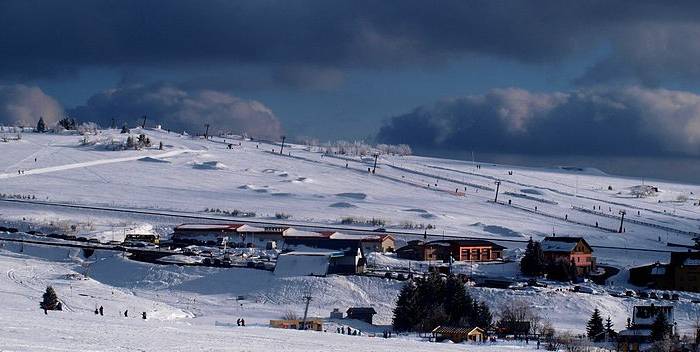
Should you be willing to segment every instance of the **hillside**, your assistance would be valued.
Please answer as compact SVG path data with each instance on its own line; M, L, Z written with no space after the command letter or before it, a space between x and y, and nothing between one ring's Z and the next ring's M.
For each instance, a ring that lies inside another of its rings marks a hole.
M0 224L35 228L77 225L79 231L108 240L123 230L139 227L168 235L174 225L188 221L177 216L209 216L222 219L373 229L380 226L393 231L423 234L488 238L508 247L507 258L517 258L527 239L555 235L581 235L594 247L598 263L622 269L597 296L560 291L565 285L527 291L472 288L473 295L490 303L494 312L502 302L521 299L531 304L559 330L582 331L592 308L597 307L621 329L637 299L613 297L607 294L631 287L626 281L628 267L668 260L668 251L684 250L667 246L667 242L690 245L700 230L699 186L619 177L583 167L529 168L410 156L380 155L375 174L367 171L373 167L374 157L325 155L311 147L287 144L281 156L278 144L229 136L208 140L163 131L134 129L131 134L146 133L155 146L141 150L112 150L127 137L107 129L83 142L81 136L25 133L20 140L0 144L0 192L6 201L0 201ZM0 267L8 274L0 294L18 312L16 328L6 330L2 338L12 342L11 349L21 349L28 327L42 319L41 327L51 333L26 349L37 349L55 337L68 335L70 329L83 329L98 322L103 331L127 330L143 322L163 335L156 340L161 344L185 333L191 346L224 341L241 336L234 328L225 326L242 314L252 323L244 335L257 342L262 336L271 340L250 346L250 350L267 350L276 339L291 341L290 350L304 350L309 342L295 333L262 328L268 320L278 318L287 310L300 310L303 295L314 293L310 314L326 317L331 309L373 304L379 313L375 321L388 325L400 281L368 277L278 278L267 272L245 269L208 269L135 263L115 254L99 251L90 259L91 280L67 281L64 275L82 271L84 258L71 251L6 243L0 253ZM44 316L35 306L46 283L55 285L73 314ZM700 295L684 294L676 304L679 327L688 334L700 311L694 301ZM151 312L154 321L124 320L110 316L98 321L92 312L98 303L112 313L125 309ZM158 349L147 333L120 334L114 336L115 347ZM465 270L509 276L517 275L517 264L469 265ZM418 349L421 344L408 338L389 343L393 348ZM330 351L345 343L343 335L322 339ZM88 349L98 336L83 335L74 337ZM623 233L618 233L621 209L627 213ZM90 206L124 211L70 208L63 205ZM392 258L374 258L385 265L392 265ZM499 203L493 203L498 179ZM3 324L12 322L9 316L0 314ZM411 236L398 236L399 243L405 243ZM372 342L357 348L372 350ZM235 299L244 295L243 307Z

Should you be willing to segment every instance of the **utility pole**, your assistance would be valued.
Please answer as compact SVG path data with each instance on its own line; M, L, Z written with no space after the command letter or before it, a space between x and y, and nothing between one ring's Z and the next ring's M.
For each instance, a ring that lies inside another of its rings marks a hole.
M374 165L372 170L372 174L375 174L377 163L377 161L379 153L374 153Z
M207 124L205 124L206 130L205 128L205 133L204 135L205 139L208 139L208 131L210 126L207 122Z
M496 192L494 202L497 203L498 196L499 190L499 189L501 182L500 180L496 180L495 182L496 186Z
M304 297L304 298L306 301L304 313L302 323L300 329L303 330L307 330L306 322L307 318L308 310L310 302L312 299L313 298L309 295L305 296Z
M143 117L142 129L145 128L146 121L147 117L145 114Z
M620 210L619 213L621 216L621 220L619 230L618 232L621 233L623 232L623 228L624 216L626 215L626 211L624 210Z
M281 136L282 142L280 150L280 155L284 154L283 153L284 144L286 139L286 136L282 135L284 136Z

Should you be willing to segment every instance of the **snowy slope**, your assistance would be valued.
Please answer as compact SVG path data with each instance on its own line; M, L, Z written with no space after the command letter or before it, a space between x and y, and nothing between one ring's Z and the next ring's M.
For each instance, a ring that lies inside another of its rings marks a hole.
M419 157L380 156L376 174L367 173L373 158L326 156L302 146L290 145L281 156L278 145L229 137L206 140L155 130L145 130L155 145L162 141L165 150L114 151L99 145L80 145L80 136L25 134L22 140L0 144L0 194L29 196L41 201L221 216L225 214L203 211L209 209L257 213L248 220L275 221L275 213L287 214L292 222L339 225L342 218L351 217L360 222L375 218L385 221L388 230L434 225L428 234L488 237L497 240L523 240L555 234L584 236L593 246L611 246L619 249L595 249L598 262L623 268L610 290L621 290L625 285L625 267L668 260L668 253L632 250L625 248L671 250L665 242L690 244L694 232L700 232L699 186L647 180L643 182L659 190L636 198L643 180L609 176L595 170L570 168L540 169L484 164L479 169L471 162ZM298 307L306 290L322 292L311 311L325 317L330 309L362 304L375 304L379 323L389 324L392 305L401 283L389 280L352 277L307 278L277 278L266 272L243 270L196 269L171 266L149 266L107 255L91 266L93 284L155 302L154 313L164 317L195 316L176 320L216 322L217 317L196 301L232 314L238 294L253 298L247 305L260 322L280 316L286 309ZM143 228L165 234L181 220L155 216L85 210L20 203L0 202L0 221L10 224L69 229L69 224L79 224L78 232L108 240L129 229ZM636 300L625 300L605 295L586 295L565 293L552 289L536 292L473 289L474 294L494 303L517 298L528 300L564 330L581 331L586 317L596 305L621 327ZM25 252L18 263L15 255L4 252L0 264L9 270L35 259L68 270L76 270L74 260ZM690 328L698 313L688 294L678 304L677 316L681 327ZM517 266L482 266L465 269L512 276ZM627 222L622 235L604 229L618 229L620 209L638 223ZM47 282L63 285L58 276L49 275L26 292L34 292ZM126 138L113 130L106 130L100 140ZM499 200L507 204L494 204L495 180L501 180ZM81 302L89 317L95 302ZM520 243L500 242L517 252Z

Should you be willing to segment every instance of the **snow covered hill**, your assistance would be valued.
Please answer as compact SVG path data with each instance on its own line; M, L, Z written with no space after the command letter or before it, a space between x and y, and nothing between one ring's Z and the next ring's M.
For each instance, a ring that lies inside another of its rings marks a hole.
M133 129L132 133L146 133L156 146L137 151L109 147L125 138L115 130L103 130L93 143L85 143L81 136L25 133L20 140L0 144L0 195L7 199L20 199L46 202L50 204L0 202L0 224L71 229L107 240L136 227L166 234L183 219L153 215L69 208L59 204L83 205L187 215L209 215L237 220L229 214L250 214L244 220L374 228L383 223L386 230L411 231L432 235L473 236L493 239L509 248L507 255L516 257L526 240L555 234L583 236L594 248L598 262L623 269L604 289L612 291L626 288L627 267L668 260L668 242L690 245L700 229L700 186L617 177L581 167L539 169L410 156L381 155L373 175L373 158L324 154L302 145L286 145L282 156L277 144L228 136L209 140L162 131ZM16 311L0 313L1 323L14 328L2 330L0 341L10 341L9 349L39 349L50 340L65 336L58 346L99 346L99 331L112 331L115 348L155 350L158 342L169 348L179 336L204 350L215 349L241 334L258 343L249 350L265 350L277 339L290 341L290 350L310 349L303 333L263 329L269 319L279 318L287 309L298 309L306 291L318 292L311 313L326 317L331 309L363 304L376 306L380 324L390 324L391 311L400 283L392 280L362 277L276 278L265 272L242 269L208 269L135 263L110 253L97 252L89 261L91 280L69 281L66 275L83 271L84 258L66 249L58 251L27 246L22 250L7 243L0 253L0 271L8 272L0 294ZM637 299L623 299L606 295L574 294L551 288L532 291L473 289L474 295L494 304L512 299L526 299L561 330L582 331L590 311L597 306L621 328ZM45 284L54 284L70 310L45 316L36 307ZM692 301L700 297L689 293L676 304L680 329L689 330L700 312ZM215 322L231 322L238 315L246 315L255 326L243 333ZM152 312L153 320L119 319L113 313L125 309ZM54 332L33 344L21 344L33 332L32 323ZM472 267L468 269L515 274L516 265ZM334 336L318 340L329 350L340 349L346 337ZM378 342L409 350L421 348L419 342L404 338L396 342ZM95 304L103 305L111 315L100 320L92 312ZM70 330L87 330L100 321L99 329L80 336ZM617 233L622 209L627 213L623 233ZM148 328L159 332L163 337L151 342ZM375 339L357 348L371 350ZM499 180L499 204L493 202Z

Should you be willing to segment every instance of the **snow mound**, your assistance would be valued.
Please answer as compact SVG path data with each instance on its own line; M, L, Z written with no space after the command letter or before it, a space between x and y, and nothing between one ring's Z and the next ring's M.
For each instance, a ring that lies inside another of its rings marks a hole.
M367 198L367 195L364 193L360 193L348 192L346 193L339 193L335 195L338 197L349 198L359 200L363 200Z
M147 162L164 163L170 163L170 161L156 158L152 157L144 157L137 160Z
M544 192L541 191L536 189L528 188L524 188L526 189L521 189L520 192L522 193L534 195L544 195Z
M227 166L220 162L216 161L207 161L205 162L197 163L193 164L193 168L197 169L212 170L220 170L227 169Z
M355 208L358 207L350 203L344 202L335 202L337 203L330 204L329 207L336 208Z

